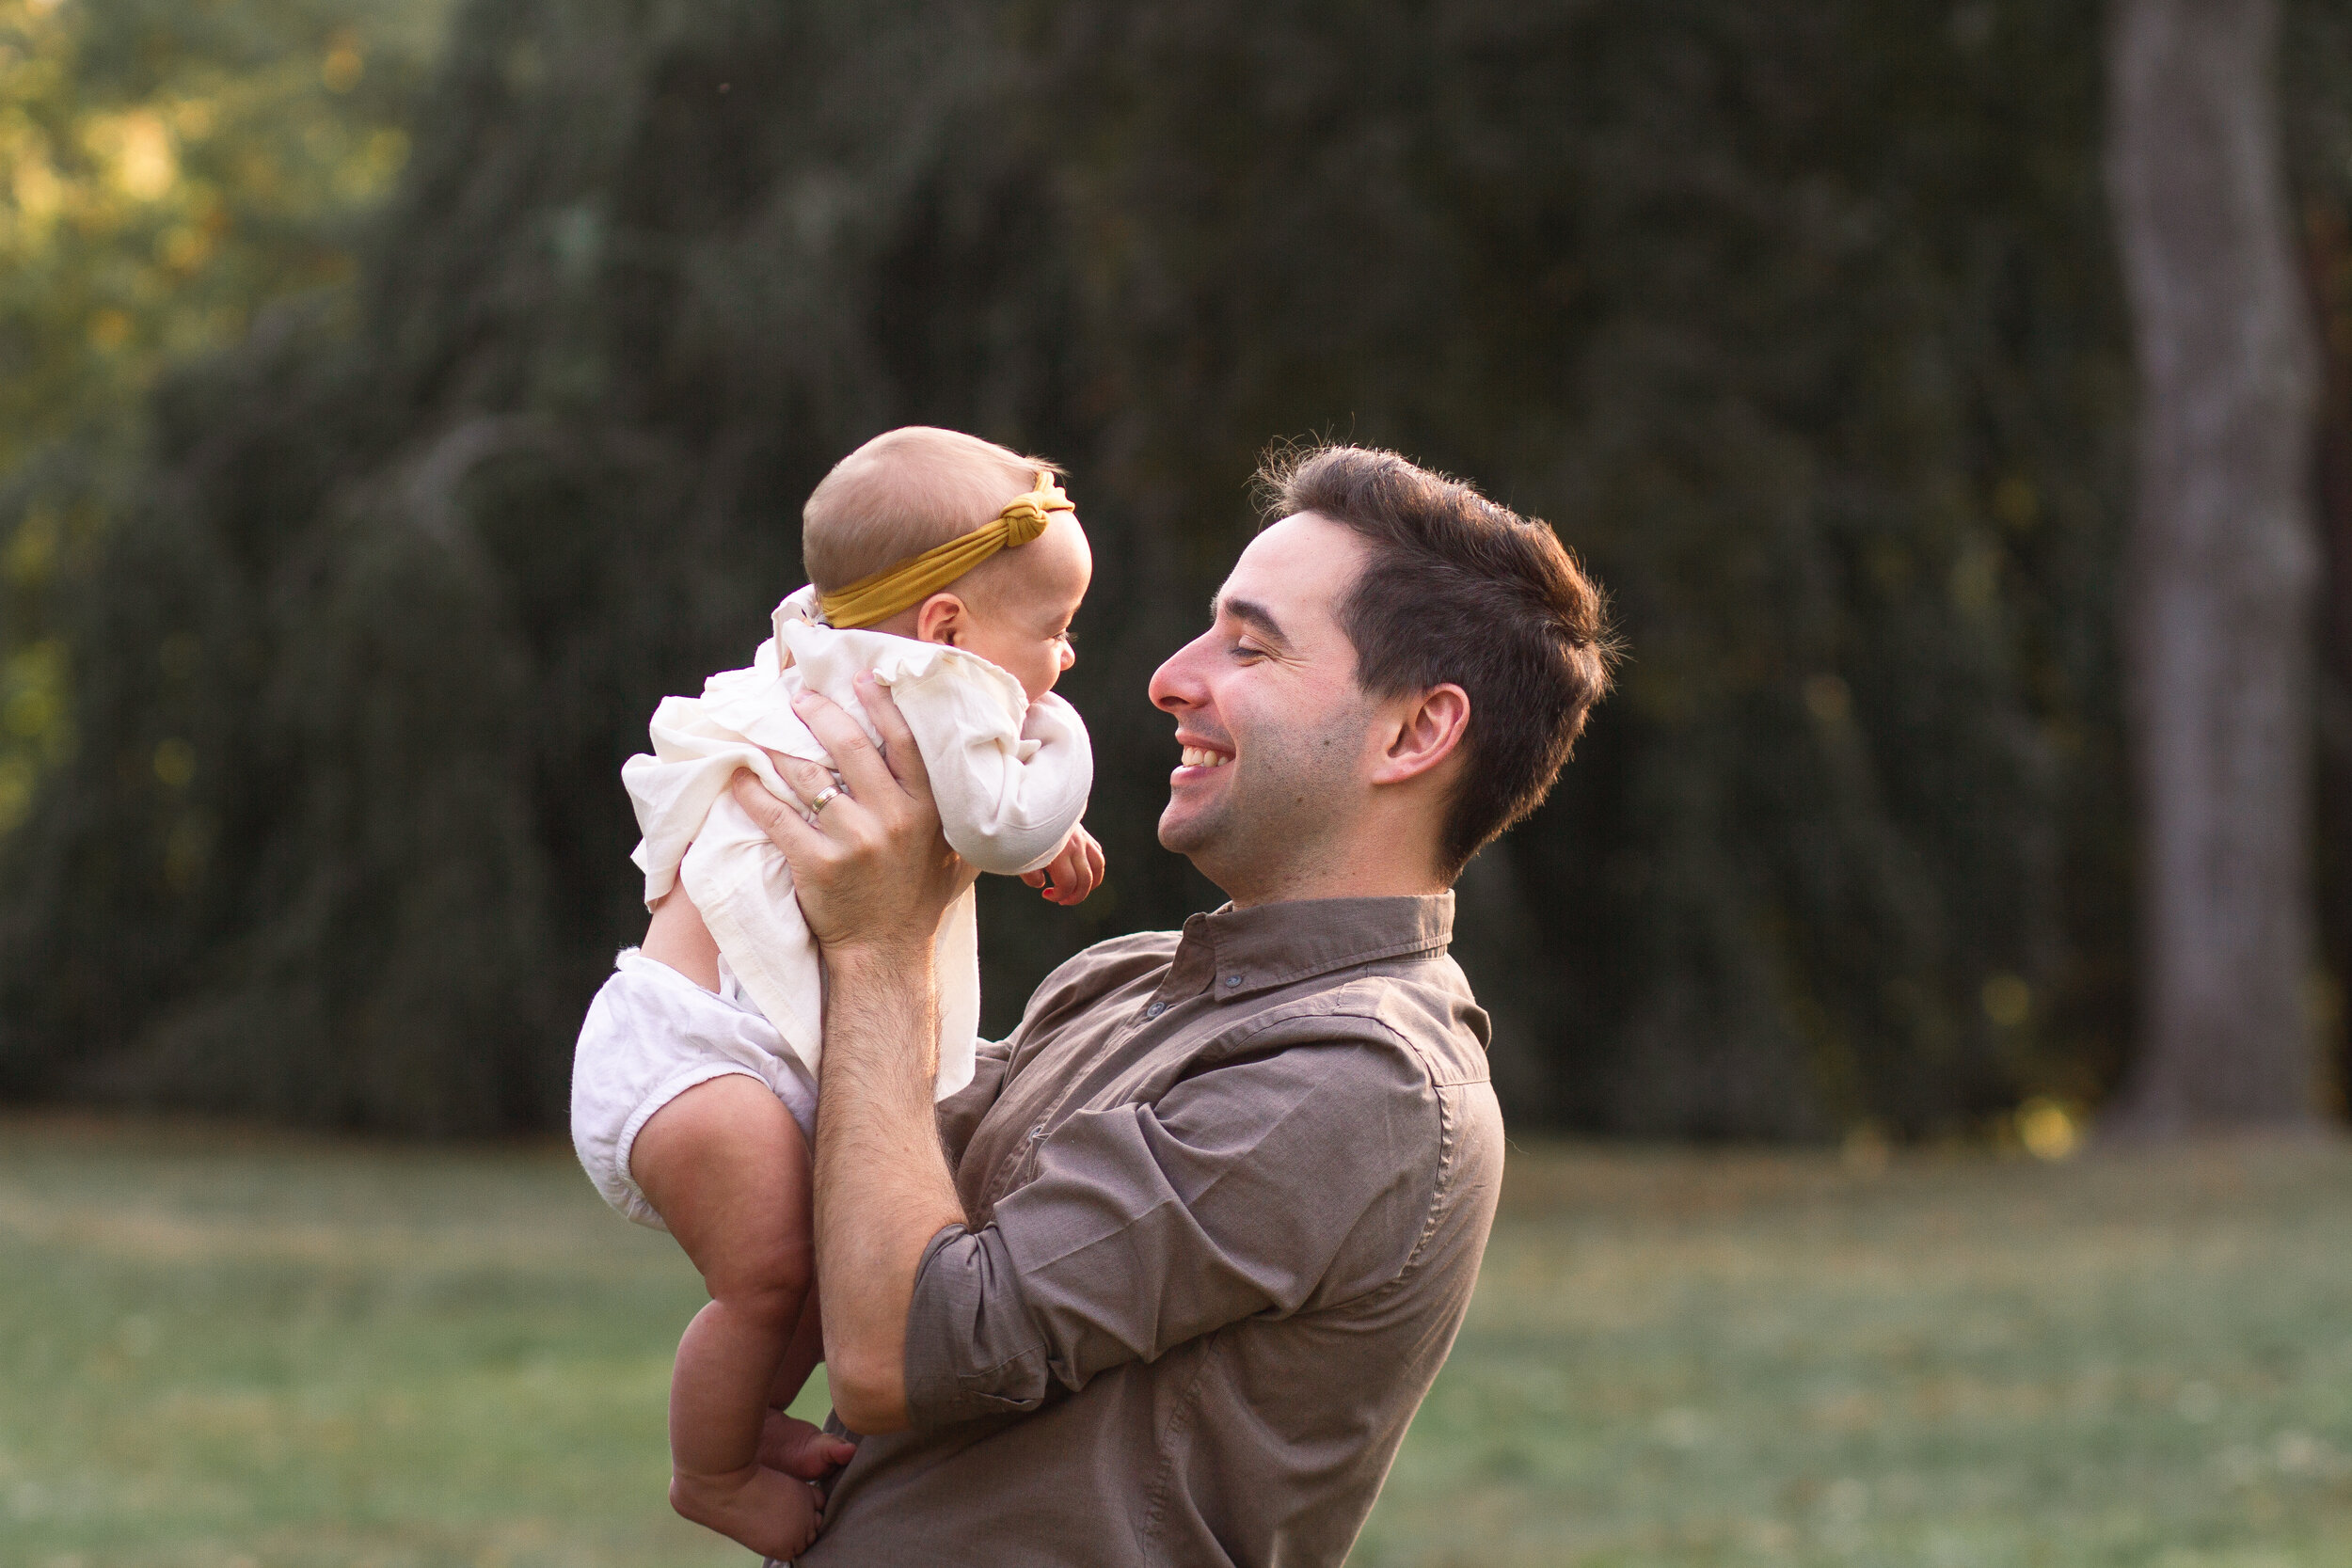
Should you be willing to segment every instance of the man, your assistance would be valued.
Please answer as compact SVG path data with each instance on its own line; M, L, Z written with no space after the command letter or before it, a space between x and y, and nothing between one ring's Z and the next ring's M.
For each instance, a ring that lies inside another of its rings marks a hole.
M848 784L810 822L740 775L736 792L785 851L827 966L826 1054L816 1156L816 1246L825 1344L836 1415L864 1440L832 1489L825 1529L804 1563L1341 1563L1465 1313L1498 1196L1502 1133L1484 1055L1488 1026L1447 951L1454 879L1473 853L1541 800L1608 679L1600 596L1548 530L1387 451L1327 447L1266 474L1283 514L1246 548L1215 602L1212 628L1163 664L1150 687L1183 749L1158 833L1230 895L1224 910L1089 949L1053 974L964 1092L931 1106L932 931L970 875L945 847L913 741L882 691L861 688L885 752L818 698L802 708ZM812 767L785 776L807 803L832 782Z

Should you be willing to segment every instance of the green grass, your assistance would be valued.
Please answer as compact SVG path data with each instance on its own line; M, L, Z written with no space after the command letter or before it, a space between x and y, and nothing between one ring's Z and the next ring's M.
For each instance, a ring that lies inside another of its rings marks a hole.
M1979 1155L1899 1159L1884 1170L1849 1169L1833 1157L1520 1148L1470 1323L1411 1435L1355 1560L1359 1565L1976 1564L2352 1565L2352 1150L2306 1145L2033 1164ZM0 1121L0 1564L9 1568L360 1568L741 1564L743 1555L666 1514L661 1422L670 1349L700 1292L672 1243L607 1213L562 1149L407 1149L165 1126L22 1118Z

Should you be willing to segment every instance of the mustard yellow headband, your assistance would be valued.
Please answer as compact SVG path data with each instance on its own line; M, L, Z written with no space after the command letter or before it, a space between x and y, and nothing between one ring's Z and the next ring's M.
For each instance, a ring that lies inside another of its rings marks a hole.
M1074 512L1074 506L1046 470L1037 471L1035 488L1007 503L993 522L819 597L825 622L839 629L872 626L917 604L1004 549L1024 546L1041 536L1054 512Z

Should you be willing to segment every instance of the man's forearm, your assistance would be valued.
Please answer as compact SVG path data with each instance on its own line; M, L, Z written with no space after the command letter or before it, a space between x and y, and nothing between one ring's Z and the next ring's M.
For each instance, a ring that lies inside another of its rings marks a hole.
M962 1212L940 1145L933 1112L938 1025L930 945L908 951L827 951L824 1053L816 1155L816 1249L829 1379L836 1409L851 1430L872 1434L906 1426L906 1323L922 1251L943 1227L962 1222Z

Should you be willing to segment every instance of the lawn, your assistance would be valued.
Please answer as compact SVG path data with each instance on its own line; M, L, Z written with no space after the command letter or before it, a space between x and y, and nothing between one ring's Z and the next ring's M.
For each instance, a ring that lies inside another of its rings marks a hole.
M1628 1151L1521 1145L1471 1318L1353 1560L1359 1565L1969 1564L2352 1565L2352 1150L2314 1145L2038 1164L1977 1153L1846 1164L1834 1155ZM560 1148L458 1149L336 1143L176 1126L18 1117L0 1121L0 1557L7 1568L396 1568L741 1564L744 1556L665 1514L661 1423L669 1349L700 1295L669 1242L610 1216Z

